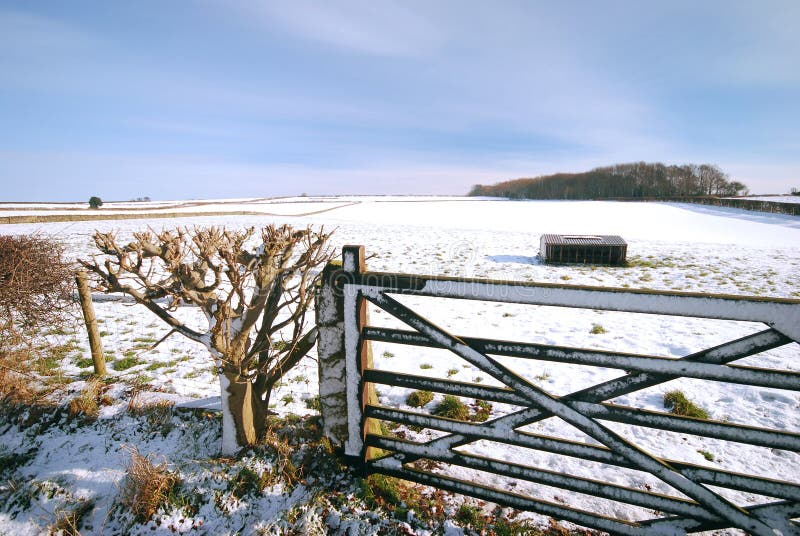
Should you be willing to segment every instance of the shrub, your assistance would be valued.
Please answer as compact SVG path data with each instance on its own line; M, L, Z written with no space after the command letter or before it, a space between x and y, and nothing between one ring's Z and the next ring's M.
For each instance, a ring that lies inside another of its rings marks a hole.
M47 327L52 332L65 332L64 328L72 302L73 278L72 268L64 257L63 245L53 239L31 235L0 235L0 352L4 352L21 343L29 344L33 335Z
M665 393L663 401L665 407L673 414L701 419L708 419L709 415L707 411L689 400L682 391L676 390Z
M149 458L141 455L135 447L125 447L132 457L126 469L126 476L121 493L121 504L130 510L139 522L147 522L157 510L166 503L169 496L179 482L177 475L167 470L166 461L154 466Z
M96 196L92 196L89 200L89 207L92 209L97 209L103 205L103 203L102 199Z
M407 405L414 407L422 407L424 406L433 400L433 393L429 391L418 390L409 394L406 400Z

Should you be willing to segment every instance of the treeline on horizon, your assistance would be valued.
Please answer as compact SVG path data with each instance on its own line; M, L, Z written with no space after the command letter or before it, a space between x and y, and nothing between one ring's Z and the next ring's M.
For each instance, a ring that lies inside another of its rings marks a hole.
M500 182L492 185L474 185L468 195L473 196L504 197L522 199L592 199L615 198L651 198L746 195L749 191L745 184L733 180L716 165L702 164L666 165L662 163L637 162L600 167L581 173L560 173L532 178L522 178Z

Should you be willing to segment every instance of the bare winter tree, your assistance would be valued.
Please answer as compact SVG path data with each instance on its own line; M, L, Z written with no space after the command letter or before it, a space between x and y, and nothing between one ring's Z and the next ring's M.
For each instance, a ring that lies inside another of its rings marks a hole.
M95 233L94 240L102 255L81 263L99 278L101 291L127 293L171 327L170 334L176 332L205 346L218 367L223 413L223 454L233 454L242 446L254 444L263 432L271 391L278 380L310 351L317 339L316 326L308 329L306 319L313 296L313 287L320 267L332 257L327 241L331 234L310 229L296 230L287 225L271 225L260 230L259 242L254 250L248 247L257 231L253 228L236 232L218 227L135 233L132 243L120 245L113 233ZM207 318L207 329L194 329L172 314L183 303L198 306Z

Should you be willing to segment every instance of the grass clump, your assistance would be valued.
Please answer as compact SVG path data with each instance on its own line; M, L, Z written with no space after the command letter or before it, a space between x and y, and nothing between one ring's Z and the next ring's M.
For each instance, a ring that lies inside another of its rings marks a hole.
M407 481L379 474L373 474L361 481L360 495L369 508L382 508L390 512L398 519L407 520L410 510L422 519L436 519L443 520L444 505L442 492L435 492L430 496L422 495L419 487Z
M713 462L715 459L714 455L708 451L701 449L697 450L697 452L703 456L707 461Z
M422 363L424 364L420 364L419 368L425 370L434 368L432 367L434 366L428 363Z
M123 371L131 368L138 365L144 363L134 355L130 355L126 352L125 356L119 359L115 360L112 364L113 369L119 371Z
M434 396L431 391L417 390L408 395L406 402L408 406L415 407L422 407L432 401Z
M707 411L689 400L682 391L676 390L665 393L663 401L665 407L673 414L700 419L709 419L709 415Z
M69 402L67 406L68 413L71 417L75 417L82 415L90 419L96 419L99 413L99 405L101 390L101 383L94 379L89 379L79 394Z
M80 501L68 508L64 508L56 512L56 519L54 524L49 527L49 534L60 534L64 536L81 536L79 528L83 519L93 509L95 504L93 500L89 499Z
M308 409L316 411L321 411L321 400L319 395L309 398L305 399L305 404Z
M130 454L131 459L126 469L126 476L122 487L120 501L123 507L127 508L139 522L147 522L161 507L165 505L179 483L177 475L167 469L167 463L163 462L157 465L153 464L149 456L142 456L135 447L124 447Z
M489 402L482 400L477 400L471 405L473 412L471 416L470 414L469 420L476 422L484 422L488 419L490 415L492 410L492 406Z
M30 357L27 352L19 351L12 351L4 352L0 349L0 400L13 404L34 405L41 394L35 382L31 381L30 375L26 369L30 363Z
M242 498L248 495L256 496L262 492L262 490L271 484L273 480L272 475L265 471L260 472L250 467L242 467L233 479L228 482L227 489L230 492L237 498Z
M590 332L590 334L603 334L607 333L607 331L601 324L593 323Z
M489 417L492 410L492 405L484 400L476 400L472 405L467 405L457 397L452 395L445 395L441 402L430 412L434 415L451 419L470 422L485 422Z
M172 420L174 409L174 403L169 400L162 400L146 403L140 403L137 396L131 398L127 410L131 414L138 417L143 417L146 419L149 429L153 432L157 431L161 433L162 437L166 437L174 428L174 424Z
M439 403L432 411L432 414L438 416L456 420L467 421L470 415L468 406L461 401L458 397L451 395L445 395L443 399Z
M461 504L455 514L454 519L461 525L469 528L478 532L484 531L486 523L481 511L479 508L465 504Z
M75 360L75 363L78 368L83 369L88 368L93 366L93 359L84 357L80 357Z

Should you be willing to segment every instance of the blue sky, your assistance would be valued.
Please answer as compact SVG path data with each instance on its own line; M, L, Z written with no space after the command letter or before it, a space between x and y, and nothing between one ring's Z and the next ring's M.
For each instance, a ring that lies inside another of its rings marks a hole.
M330 194L463 194L474 184L638 160L672 163L713 163L750 186L752 193L784 193L800 181L800 1L607 1L321 1L261 2L254 0L105 2L0 1L0 200L83 200L94 194L108 200L146 196L161 199Z

